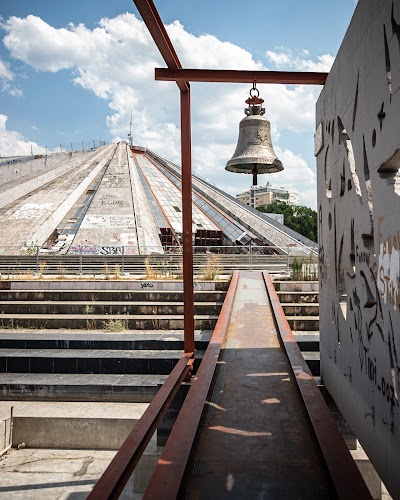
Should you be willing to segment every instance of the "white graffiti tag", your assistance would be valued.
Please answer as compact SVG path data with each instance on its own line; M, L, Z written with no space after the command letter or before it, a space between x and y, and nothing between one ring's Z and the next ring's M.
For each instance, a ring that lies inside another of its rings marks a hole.
M21 207L13 214L8 219L18 220L22 219L27 220L38 218L40 218L45 210L51 210L53 206L53 203L45 203L41 204L35 203L27 203Z

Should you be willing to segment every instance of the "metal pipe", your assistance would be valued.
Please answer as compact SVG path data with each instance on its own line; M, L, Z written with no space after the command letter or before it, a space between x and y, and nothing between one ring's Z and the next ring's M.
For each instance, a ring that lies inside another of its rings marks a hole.
M173 68L169 67L168 69L164 68L155 68L155 80L174 81L179 85L180 82L214 82L237 83L280 84L324 85L328 74L324 72L299 72L275 71L228 70L208 69L189 69Z
M184 301L184 348L185 352L194 352L195 348L194 341L194 295L193 288L194 284L193 275L193 254L192 213L192 177L191 154L191 132L190 109L190 88L186 91L180 91L181 115L181 146L182 192L182 232L183 254L183 279Z

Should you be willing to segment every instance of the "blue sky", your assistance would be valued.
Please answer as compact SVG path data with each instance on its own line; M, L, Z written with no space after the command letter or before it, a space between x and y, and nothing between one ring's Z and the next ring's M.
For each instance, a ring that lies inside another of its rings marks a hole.
M125 138L129 128L129 115L132 108L134 142L151 148L174 161L179 161L179 121L178 90L174 83L154 82L153 68L163 64L132 2L128 0L111 0L55 2L48 0L1 0L0 11L2 19L0 53L0 155L20 154L58 145L103 139L108 141ZM338 0L332 2L309 0L255 1L159 0L156 4L184 66L241 69L328 70L337 52L356 5L354 0ZM315 207L316 194L315 165L313 154L314 110L320 88L295 86L259 86L265 100L266 116L271 120L274 146L285 167L284 173L259 177L259 183L271 182L275 185L298 191L303 204ZM192 84L193 162L195 172L233 194L248 189L252 176L226 173L224 167L236 147L237 132L249 86L230 84Z

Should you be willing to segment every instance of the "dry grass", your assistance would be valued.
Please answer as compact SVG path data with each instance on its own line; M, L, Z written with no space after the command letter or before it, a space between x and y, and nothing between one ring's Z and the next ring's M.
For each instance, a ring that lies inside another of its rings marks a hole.
M47 265L46 261L43 261L39 262L39 270L40 276L41 276L46 273L45 272Z
M114 269L113 279L117 280L121 279L121 271L120 266L119 264L115 264Z
M108 330L106 331L114 332L126 330L128 326L128 324L127 320L120 319L116 319L112 320L110 318L110 320L103 322L103 329Z
M216 254L213 254L208 257L204 266L203 271L204 279L209 280L215 280L218 275L221 274L221 261L220 256Z
M158 266L154 266L155 262L154 261L152 262L149 257L146 257L145 262L145 269L146 279L150 280L155 279L159 279L160 276Z
M292 264L291 271L291 276L293 281L314 281L318 280L317 260L314 255L310 254L309 258L300 258L294 257Z
M58 274L59 278L65 278L66 276L66 270L64 266L60 263L59 263L57 267Z

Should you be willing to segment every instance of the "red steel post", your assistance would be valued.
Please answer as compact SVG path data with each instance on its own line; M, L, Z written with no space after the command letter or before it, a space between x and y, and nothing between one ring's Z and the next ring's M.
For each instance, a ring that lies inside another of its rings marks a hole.
M182 213L183 263L183 279L184 301L184 348L185 352L195 352L194 337L194 313L193 270L193 249L192 218L192 176L191 153L191 128L190 105L190 86L187 91L180 91L181 115L181 159L182 181Z

